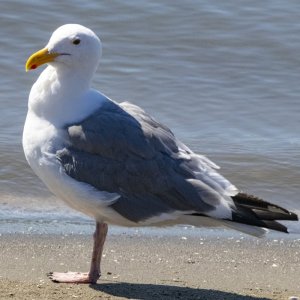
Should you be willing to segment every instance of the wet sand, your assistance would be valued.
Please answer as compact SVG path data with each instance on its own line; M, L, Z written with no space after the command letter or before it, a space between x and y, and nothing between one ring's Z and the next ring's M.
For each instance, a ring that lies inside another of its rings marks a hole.
M232 237L213 237L199 238L187 236L166 236L162 237L134 235L109 235L103 256L102 276L96 285L80 285L51 283L45 274L51 271L88 271L92 245L92 237L83 235L27 235L12 234L0 236L0 299L188 299L244 299L288 299L292 296L300 296L300 237L296 236L287 238L283 235L276 238L257 239L240 236Z

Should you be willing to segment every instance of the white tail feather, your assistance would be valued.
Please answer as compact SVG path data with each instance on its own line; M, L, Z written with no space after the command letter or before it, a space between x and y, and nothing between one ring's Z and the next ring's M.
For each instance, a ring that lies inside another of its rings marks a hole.
M248 225L239 223L235 223L230 221L223 220L225 221L222 222L225 227L228 227L235 230L240 231L246 234L254 236L260 238L264 236L268 231L267 229L259 227Z
M264 236L268 231L267 229L249 225L238 223L237 223L230 221L218 219L207 217L189 215L185 215L180 217L180 223L192 225L198 227L219 227L224 226L224 227L233 229L244 233L253 236L260 238Z

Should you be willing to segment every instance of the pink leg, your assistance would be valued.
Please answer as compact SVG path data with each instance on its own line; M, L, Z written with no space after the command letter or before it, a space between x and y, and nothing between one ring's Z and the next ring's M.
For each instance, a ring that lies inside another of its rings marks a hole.
M66 283L92 283L92 284L96 283L100 276L101 275L100 266L104 243L105 241L108 229L108 225L106 223L102 223L96 222L96 229L94 235L94 241L92 257L90 269L89 273L72 272L68 272L64 273L54 272L47 275L51 280L55 282Z

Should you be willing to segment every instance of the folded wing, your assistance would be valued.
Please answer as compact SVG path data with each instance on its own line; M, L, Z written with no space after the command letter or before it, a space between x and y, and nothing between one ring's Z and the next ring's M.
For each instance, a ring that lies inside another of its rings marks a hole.
M109 100L97 111L87 118L76 124L72 124L67 127L69 142L65 147L57 152L57 156L67 174L75 179L90 184L98 190L117 193L121 196L111 207L124 217L136 223L164 214L166 217L173 212L185 214L196 213L207 216L231 219L232 215L231 209L234 205L231 197L237 194L237 189L215 170L219 167L205 157L194 153L182 143L176 139L172 132L165 126L157 122L140 108L130 103L123 103L119 105Z

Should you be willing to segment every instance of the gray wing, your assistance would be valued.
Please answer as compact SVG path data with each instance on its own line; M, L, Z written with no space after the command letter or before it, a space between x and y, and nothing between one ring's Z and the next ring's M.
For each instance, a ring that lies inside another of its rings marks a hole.
M110 206L124 217L134 222L139 222L158 215L175 211L190 212L196 212L205 215L212 211L223 201L226 194L234 187L225 179L214 170L215 165L203 156L197 155L176 139L171 131L163 125L157 122L138 107L129 103L123 103L119 105L113 102L107 102L95 113L79 123L68 126L69 143L65 148L57 152L57 156L68 175L75 179L90 184L98 190L117 193L121 196Z

